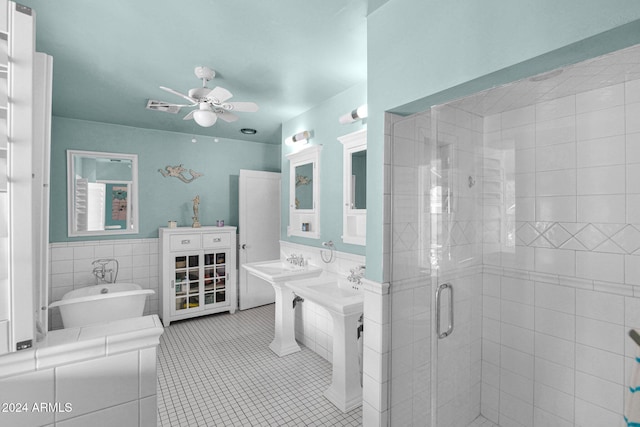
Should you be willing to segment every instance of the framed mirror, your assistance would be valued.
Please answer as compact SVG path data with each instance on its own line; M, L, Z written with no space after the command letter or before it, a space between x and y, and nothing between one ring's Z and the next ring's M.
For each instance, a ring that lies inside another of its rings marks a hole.
M68 237L124 234L135 234L139 232L138 226L137 155L131 154L67 150L67 164L68 186L67 192L68 206Z
M361 245L366 245L366 193L367 171L366 165L367 161L367 131L365 129L337 138L343 145L343 233L342 238L345 243Z
M287 230L287 235L314 238L320 238L319 208L319 165L321 145L315 145L286 156L290 160L289 223Z

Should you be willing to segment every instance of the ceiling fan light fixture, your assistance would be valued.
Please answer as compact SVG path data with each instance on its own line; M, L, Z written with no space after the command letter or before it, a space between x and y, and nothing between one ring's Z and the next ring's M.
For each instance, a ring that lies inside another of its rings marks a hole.
M199 110L195 111L193 115L195 122L199 125L203 127L209 127L216 123L217 119L217 115L209 108L207 104L200 104Z
M189 104L182 105L165 103L160 101L153 101L164 107L198 107L198 109L193 110L183 117L183 120L189 120L193 119L199 126L206 127L211 127L216 123L218 118L229 123L237 121L240 117L230 111L234 110L238 112L256 112L260 108L253 102L225 102L233 96L231 92L224 88L217 86L211 89L206 86L206 83L215 77L215 72L211 69L207 67L196 67L194 70L197 78L202 79L202 87L190 88L187 94L160 85L160 89L187 100ZM154 108L158 111L159 107Z

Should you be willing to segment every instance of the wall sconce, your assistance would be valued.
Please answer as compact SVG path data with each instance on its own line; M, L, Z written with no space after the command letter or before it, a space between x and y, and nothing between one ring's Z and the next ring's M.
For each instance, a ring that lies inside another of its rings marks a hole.
M296 134L285 139L285 144L291 146L299 146L307 144L310 137L310 132L308 131L303 131Z
M356 120L365 119L368 115L368 107L366 104L361 106L350 112L343 115L339 119L340 124L346 124L355 122Z

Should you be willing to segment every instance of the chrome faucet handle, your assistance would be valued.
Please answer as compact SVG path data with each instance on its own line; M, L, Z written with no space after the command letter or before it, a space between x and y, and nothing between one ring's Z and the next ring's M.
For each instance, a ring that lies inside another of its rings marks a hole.
M285 260L291 264L295 264L297 261L297 255L293 254L289 254L291 255Z

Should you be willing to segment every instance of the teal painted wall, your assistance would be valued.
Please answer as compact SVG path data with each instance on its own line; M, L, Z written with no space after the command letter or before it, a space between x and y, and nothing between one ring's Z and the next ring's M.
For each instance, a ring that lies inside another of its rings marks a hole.
M293 147L282 144L282 209L281 236L283 240L307 245L320 247L323 241L333 240L338 251L363 255L365 254L365 247L342 243L343 162L343 147L337 138L361 129L366 126L366 120L343 125L337 121L340 116L366 103L366 83L355 86L329 99L323 103L282 124L282 139L308 129L313 134L309 141L309 145L322 145L320 164L319 184L320 192L320 239L314 239L291 236L287 237L287 228L289 221L289 161L285 156L295 151Z
M138 154L140 226L139 234L108 237L123 239L150 238L158 236L158 227L167 225L167 220L177 220L179 226L190 226L192 222L192 199L200 194L200 221L202 225L215 225L216 219L225 219L225 225L238 226L238 178L240 169L275 171L280 171L281 154L280 145L257 143L239 140L223 139L216 143L212 137L197 136L197 143L191 143L192 135L159 131L55 117L52 122L51 171L50 242L61 242L83 240L97 240L102 237L93 236L80 238L67 238L67 204L66 149L73 149ZM163 177L157 170L180 164L205 175L187 184L175 178Z
M503 83L598 55L640 42L640 32L634 22L640 18L640 2L633 0L568 0L560 2L553 0L493 0L478 2L457 0L446 2L430 0L390 0L368 15L367 34L368 63L367 94L369 110L368 126L367 239L367 277L379 281L388 280L383 273L384 255L384 186L384 111L396 110L409 113L427 109L431 101L443 102ZM401 109L406 104L411 104L415 109ZM438 93L438 98L429 98Z

